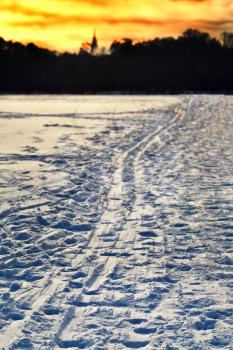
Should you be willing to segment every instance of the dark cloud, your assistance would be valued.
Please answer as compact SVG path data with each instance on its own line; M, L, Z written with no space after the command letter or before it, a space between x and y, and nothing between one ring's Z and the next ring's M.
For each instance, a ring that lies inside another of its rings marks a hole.
M135 28L146 27L151 28L160 26L164 28L165 26L174 33L186 28L191 27L199 29L209 30L210 32L215 33L222 31L226 28L233 29L233 15L230 8L226 13L225 18L211 19L200 19L192 20L180 18L157 19L150 17L132 16L124 14L122 17L117 17L113 15L104 15L100 16L90 15L81 15L75 11L72 13L63 13L56 11L56 6L53 13L36 7L28 7L21 5L18 1L4 2L0 1L0 11L21 15L25 17L8 20L7 24L16 27L20 27L31 28L35 27L40 28L59 27L66 26L76 27L83 26L89 26L106 25L111 27L116 26L135 26ZM75 4L85 3L103 5L110 3L106 0L58 0L54 0L54 4L59 2L68 3L77 3ZM175 3L181 2L194 3L211 3L212 0L166 0ZM231 6L233 2L226 0L222 0L225 6ZM124 0L126 2L133 3L129 0ZM122 4L123 0L118 1ZM116 4L117 0L113 0Z
M30 17L40 17L45 18L51 14L46 12L33 9L29 8L19 4L17 2L13 2L10 4L0 4L0 11L3 12L8 12L14 14L19 14ZM51 15L53 15L52 13Z
M104 24L113 26L116 25L123 25L148 26L167 26L182 27L180 26L189 27L194 27L213 30L215 31L223 29L227 26L233 26L233 19L213 20L182 20L173 19L165 21L138 17L120 18L109 17L105 16L99 17L101 16L96 17L75 15L66 15L46 13L39 13L33 15L42 18L29 18L26 20L18 20L7 22L13 26L24 27L49 27L53 26L74 25L86 24L95 25Z
M165 25L165 22L161 20L157 20L141 18L119 18L103 17L97 16L99 17L94 17L74 15L65 15L67 16L46 14L43 19L33 19L8 21L7 23L15 26L40 27L47 27L54 26L86 24L99 24L118 25L125 24L146 25Z

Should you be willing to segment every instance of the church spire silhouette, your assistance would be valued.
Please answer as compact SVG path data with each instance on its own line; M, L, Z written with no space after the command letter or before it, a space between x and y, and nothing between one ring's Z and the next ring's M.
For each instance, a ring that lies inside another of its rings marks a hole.
M96 31L94 29L93 36L91 44L91 54L94 54L95 52L98 48L98 43L96 35Z

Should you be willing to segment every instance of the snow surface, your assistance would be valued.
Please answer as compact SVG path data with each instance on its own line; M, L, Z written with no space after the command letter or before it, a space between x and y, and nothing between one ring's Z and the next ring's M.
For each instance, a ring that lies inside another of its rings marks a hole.
M0 96L0 345L0 349L73 349L110 350L133 349L172 350L233 349L233 136L233 96L198 96Z

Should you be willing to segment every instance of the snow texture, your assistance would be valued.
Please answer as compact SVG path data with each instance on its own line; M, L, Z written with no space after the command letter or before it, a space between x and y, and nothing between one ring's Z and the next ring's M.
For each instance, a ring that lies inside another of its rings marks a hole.
M0 101L0 333L0 350L33 349L49 350L72 349L111 350L131 349L192 350L233 349L233 150L233 98L229 96L206 96L32 96L1 96Z

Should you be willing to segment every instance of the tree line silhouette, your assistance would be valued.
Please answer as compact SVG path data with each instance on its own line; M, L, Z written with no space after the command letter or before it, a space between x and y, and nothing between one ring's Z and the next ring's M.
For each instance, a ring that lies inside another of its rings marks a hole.
M0 38L0 65L1 69L0 88L0 93L109 93L113 92L132 93L186 93L190 92L203 93L233 93L233 47L222 43L208 34L194 29L187 29L178 39L171 37L154 39L135 43L129 38L118 41L114 41L107 52L98 52L97 42L95 37L95 51L91 45L84 45L78 54L60 53L41 48L32 43L25 45Z

